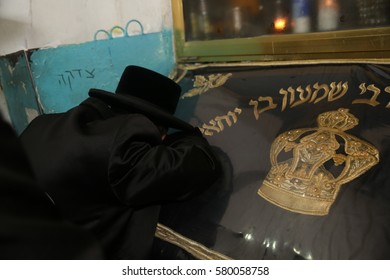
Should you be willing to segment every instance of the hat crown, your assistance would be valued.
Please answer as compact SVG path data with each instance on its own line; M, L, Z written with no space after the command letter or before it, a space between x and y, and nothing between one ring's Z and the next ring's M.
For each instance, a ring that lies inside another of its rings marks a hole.
M167 127L187 131L193 131L195 128L188 123L174 116L175 111L180 97L181 88L176 82L165 76L154 71L137 66L127 66L124 71L119 82L115 93L99 89L90 89L89 94L90 97L97 98L116 109L120 109L120 113L140 113L144 115L154 122Z
M170 114L174 114L180 97L181 89L179 85L169 78L156 72L142 67L132 65L126 67L117 86L115 93L121 95L127 95L142 99L155 105Z

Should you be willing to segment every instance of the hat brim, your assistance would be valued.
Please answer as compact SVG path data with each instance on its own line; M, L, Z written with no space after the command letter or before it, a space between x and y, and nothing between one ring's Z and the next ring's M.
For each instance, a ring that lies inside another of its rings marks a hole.
M98 98L108 104L114 106L121 108L125 110L130 110L133 112L141 113L145 115L155 122L159 124L163 125L167 127L185 131L193 131L195 128L188 123L176 117L153 104L149 102L139 98L133 96L116 94L106 91L98 89L90 89L89 93L88 93L90 97Z

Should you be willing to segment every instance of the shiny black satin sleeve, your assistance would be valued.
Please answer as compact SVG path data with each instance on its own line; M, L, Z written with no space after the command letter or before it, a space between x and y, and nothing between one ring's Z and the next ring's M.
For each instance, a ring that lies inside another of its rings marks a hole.
M138 126L138 132L127 139L124 134L128 134L128 130L122 130L116 138L109 166L109 177L111 186L118 199L129 206L140 207L147 205L169 201L181 200L199 192L209 186L215 181L218 170L218 164L207 141L201 135L198 131L189 133L179 132L167 136L164 141L157 140L156 136L157 130L153 124L143 120L144 124Z

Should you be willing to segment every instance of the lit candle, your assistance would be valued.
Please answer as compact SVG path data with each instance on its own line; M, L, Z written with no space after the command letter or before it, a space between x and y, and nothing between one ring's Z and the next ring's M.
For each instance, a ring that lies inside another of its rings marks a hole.
M338 28L339 20L339 4L337 0L320 0L320 2L318 8L318 27L319 31L321 31L334 30Z
M279 31L284 31L286 29L287 23L287 19L285 18L276 18L274 22L274 26L275 30L281 32Z
M277 32L282 32L286 30L287 26L288 19L286 15L284 14L282 6L282 0L277 0L276 3L276 14L274 22L273 21L274 26L274 30Z

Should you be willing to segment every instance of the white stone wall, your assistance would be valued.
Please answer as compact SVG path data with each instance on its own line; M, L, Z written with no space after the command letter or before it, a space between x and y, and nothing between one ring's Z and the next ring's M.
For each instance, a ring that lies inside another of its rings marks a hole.
M48 47L54 47L60 45L74 44L92 41L96 32L101 29L108 30L115 26L120 26L124 28L129 20L135 19L141 22L145 33L159 32L165 28L172 29L171 0L166 0L0 0L0 56L25 49ZM139 33L139 28L135 25L129 27L128 34Z

